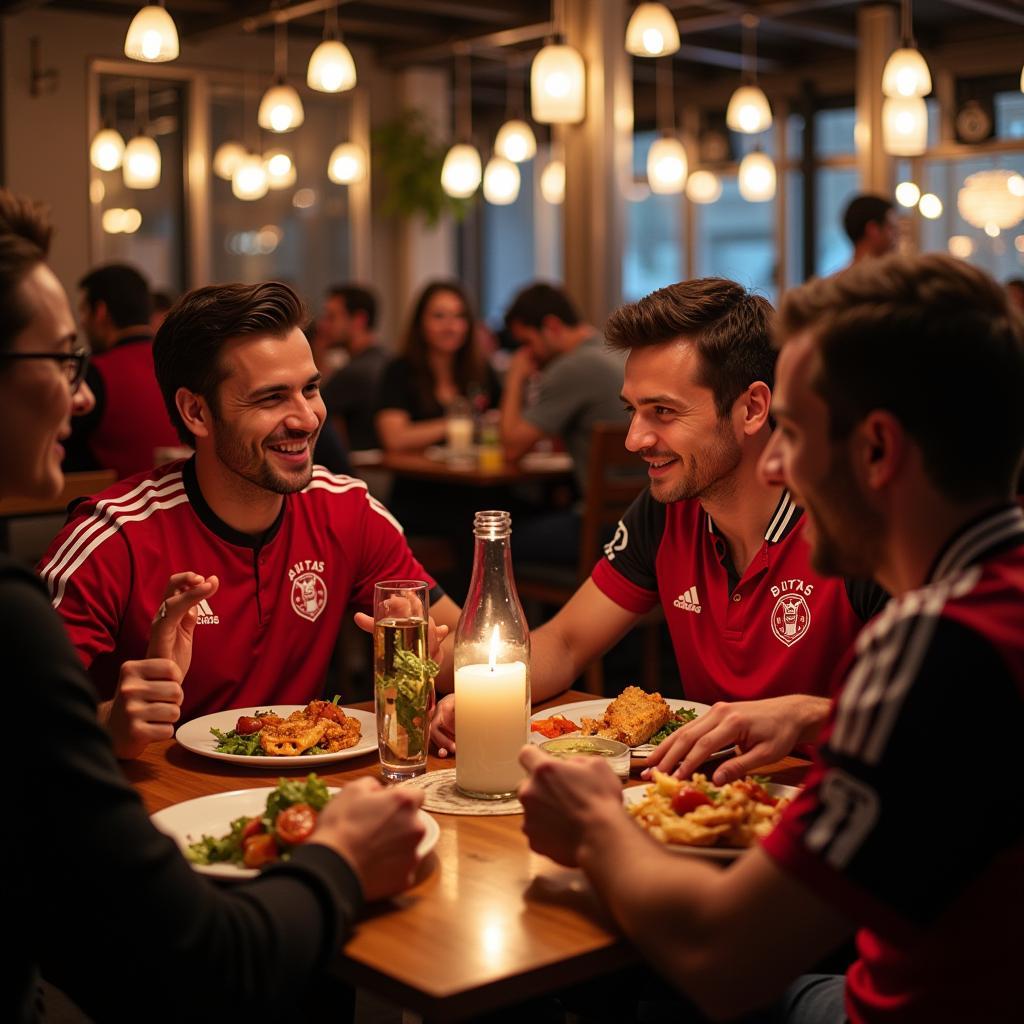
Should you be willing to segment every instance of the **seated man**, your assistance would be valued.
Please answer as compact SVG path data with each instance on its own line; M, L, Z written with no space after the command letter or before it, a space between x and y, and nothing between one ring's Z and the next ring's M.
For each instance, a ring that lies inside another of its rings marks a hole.
M153 345L156 371L166 406L182 440L195 446L196 456L126 480L79 505L38 568L104 703L100 708L121 756L135 756L153 739L168 737L177 718L263 703L303 703L322 694L332 649L348 605L369 609L375 581L391 578L430 578L408 549L399 525L360 480L332 475L313 464L312 450L326 416L310 348L298 325L306 321L301 302L285 284L269 284L209 286L187 295L168 316ZM126 678L121 663L145 657L151 624L164 599L190 592L200 603L184 629L195 634L190 669L186 657L174 657L188 678L185 688L156 669ZM432 607L436 621L454 628L459 609L436 588Z
M664 851L623 814L621 784L599 759L555 760L527 747L520 757L533 775L520 791L532 847L564 864L581 866L631 941L678 986L715 1017L730 1018L776 998L792 980L858 929L858 958L844 978L806 975L790 988L777 1019L831 1024L861 1022L1011 1021L1020 1018L1018 959L1024 944L1024 800L1014 784L1024 713L1024 515L1011 499L1024 441L1024 333L1001 288L983 272L944 255L890 257L796 289L783 300L779 381L773 410L780 424L761 466L769 484L783 478L805 511L814 563L824 573L871 574L894 595L886 610L863 631L840 673L833 722L804 789L766 840L727 869ZM976 728L985 741L984 778L957 765L939 775L956 711L967 700L978 709Z
M776 356L770 340L771 305L734 282L714 278L677 283L616 311L605 330L612 344L628 351L622 397L633 418L626 444L649 464L650 486L625 513L602 561L562 610L532 635L532 698L543 701L570 685L588 663L618 641L639 618L660 602L671 634L685 698L707 703L781 697L778 734L790 749L804 729L826 717L830 676L860 629L885 599L879 588L824 577L811 567L803 533L806 523L802 510L781 482L759 480L755 467L773 433L768 415ZM435 735L441 745L450 747L451 699L445 699ZM740 774L746 768L741 757L727 769Z

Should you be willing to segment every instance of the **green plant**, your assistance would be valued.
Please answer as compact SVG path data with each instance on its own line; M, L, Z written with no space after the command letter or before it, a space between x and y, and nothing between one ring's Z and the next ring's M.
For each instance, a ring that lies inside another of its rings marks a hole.
M470 201L450 197L441 188L440 177L447 148L434 137L431 125L421 111L409 108L403 111L399 116L376 129L372 136L374 165L386 184L380 210L386 216L407 217L422 215L429 225L435 225L443 213L449 213L459 222L465 217Z

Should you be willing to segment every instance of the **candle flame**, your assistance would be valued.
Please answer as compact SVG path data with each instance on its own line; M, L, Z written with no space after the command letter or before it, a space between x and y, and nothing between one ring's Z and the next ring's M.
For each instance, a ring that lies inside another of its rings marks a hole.
M497 658L498 650L500 646L500 627L495 625L492 632L489 653L489 670L493 673L495 670Z

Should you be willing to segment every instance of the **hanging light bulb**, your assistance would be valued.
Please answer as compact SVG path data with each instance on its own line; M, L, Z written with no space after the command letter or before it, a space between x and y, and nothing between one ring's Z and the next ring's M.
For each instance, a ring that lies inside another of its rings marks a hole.
M159 186L161 171L161 153L155 140L140 133L129 141L124 150L122 168L123 180L126 187L136 189L150 189Z
M121 223L121 232L127 234L132 234L138 231L142 224L142 216L140 211L135 208L128 208L123 210L123 217Z
M901 46L892 53L884 66L882 80L882 93L888 97L923 97L932 91L932 84L928 65L914 44L910 0L901 0Z
M494 150L495 154L515 163L520 163L530 159L536 154L536 141L533 131L528 123L520 119L512 119L505 122L499 129L494 142Z
M555 159L548 162L541 175L540 182L540 188L542 196L547 202L553 205L561 205L564 201L565 195L566 175L565 166L562 160Z
M307 70L307 83L310 88L324 93L340 93L354 88L357 82L357 74L353 58L347 46L339 40L330 38L323 40L314 51L310 59Z
M922 215L929 219L936 219L940 217L943 211L943 205L939 197L932 193L924 193L919 201L918 208Z
M541 49L534 58L531 68L531 102L533 119L539 123L578 123L583 120L585 111L585 68L582 56L572 47L562 44L550 44Z
M917 205L921 195L920 189L917 184L911 181L903 181L896 186L895 195L898 202L903 206L907 208L912 208Z
M916 156L924 153L927 145L927 108L924 99L917 97L886 97L883 103L882 114L883 148L886 153L895 156Z
M257 119L259 126L267 130L279 133L289 132L299 127L304 122L304 109L300 98L295 88L280 78L274 85L267 89L263 96L258 110Z
M353 143L343 143L336 146L329 157L328 166L328 176L331 181L337 184L352 184L362 181L367 175L367 162L365 153L361 147Z
M125 149L125 142L120 133L113 129L105 128L96 133L90 147L90 160L93 166L104 171L113 171L121 165Z
M757 150L744 157L740 164L738 172L738 185L741 196L748 202L765 202L773 199L776 191L776 172L774 162L764 153Z
M483 176L483 192L485 200L493 205L509 205L517 200L520 190L521 179L519 169L515 163L501 156L492 156L486 166Z
M769 129L772 125L772 114L768 100L762 89L755 85L743 85L736 89L730 99L726 116L727 125L731 130L746 134L755 134Z
M179 57L179 42L176 27L170 15L162 5L147 5L137 12L130 25L124 43L124 54L131 59L152 63L171 61Z
M233 141L228 141L221 144L214 153L213 162L214 173L223 180L231 181L239 164L247 155L247 151L243 145Z
M288 188L295 184L297 177L296 167L289 153L282 149L273 149L263 154L263 161L267 176L268 188L274 190L279 190Z
M253 201L263 198L267 193L269 188L268 175L262 159L258 155L250 153L246 155L237 167L232 178L232 192L239 200Z
M683 146L679 140L670 136L663 136L652 143L648 152L647 163L647 178L652 192L658 194L682 193L685 185L688 169L687 155Z
M455 198L467 198L473 195L480 184L482 175L480 154L472 145L460 143L452 146L446 155L441 174L442 189L449 195Z
M640 4L633 13L627 25L625 40L625 49L632 55L644 57L655 57L667 55L677 52L681 46L676 19L662 3L646 2Z
M692 202L700 204L710 204L716 202L722 194L722 182L713 172L706 170L698 170L690 174L686 182L686 196Z

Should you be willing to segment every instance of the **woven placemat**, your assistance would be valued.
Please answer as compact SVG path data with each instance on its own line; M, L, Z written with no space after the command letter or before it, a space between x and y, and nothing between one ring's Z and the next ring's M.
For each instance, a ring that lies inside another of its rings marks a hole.
M399 784L419 788L425 791L423 810L435 813L475 816L497 816L519 814L523 813L522 805L517 798L513 797L501 800L485 800L468 797L457 790L455 783L456 771L454 768L431 771Z

